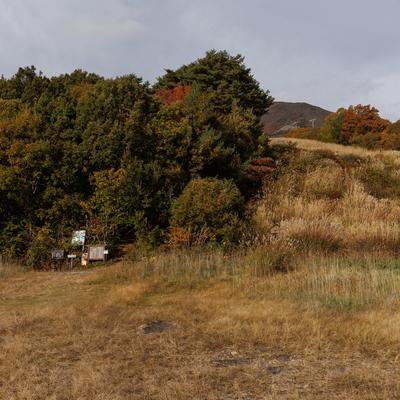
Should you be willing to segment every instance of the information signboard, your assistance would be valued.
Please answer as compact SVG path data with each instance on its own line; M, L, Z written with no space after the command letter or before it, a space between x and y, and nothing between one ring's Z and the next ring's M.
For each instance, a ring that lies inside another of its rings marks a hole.
M84 246L85 242L86 231L84 230L76 230L78 231L74 231L72 237L72 242L71 240L72 245L77 246Z
M89 246L88 253L88 255L89 261L104 261L105 259L105 246L103 245L96 245L94 246Z

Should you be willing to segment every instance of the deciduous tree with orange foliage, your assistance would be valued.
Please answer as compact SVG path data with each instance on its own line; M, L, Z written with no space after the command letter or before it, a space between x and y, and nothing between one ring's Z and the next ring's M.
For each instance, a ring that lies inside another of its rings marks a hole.
M351 106L347 109L341 108L336 112L327 117L319 132L319 136L322 141L333 142L344 144L356 144L370 148L379 147L381 143L381 135L390 125L390 121L381 118L378 110L370 105L360 105Z
M358 105L356 106L352 106L345 112L340 136L340 140L342 143L357 144L363 145L367 147L376 147L380 142L381 133L390 125L390 122L380 117L378 109L369 105Z

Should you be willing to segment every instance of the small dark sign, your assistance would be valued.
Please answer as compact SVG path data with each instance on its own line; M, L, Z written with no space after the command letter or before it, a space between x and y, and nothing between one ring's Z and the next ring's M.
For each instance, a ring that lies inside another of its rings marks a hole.
M54 260L60 260L64 259L64 250L62 249L53 249L51 253L53 261Z

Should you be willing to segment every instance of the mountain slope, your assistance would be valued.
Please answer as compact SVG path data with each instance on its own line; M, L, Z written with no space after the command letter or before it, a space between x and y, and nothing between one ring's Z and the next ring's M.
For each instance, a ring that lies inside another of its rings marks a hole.
M320 127L325 119L331 112L316 106L304 103L276 102L271 106L266 114L262 117L262 121L264 128L264 133L270 136L280 136L285 135L288 131L294 127L311 127L313 123L312 120L316 120L314 122L315 127Z

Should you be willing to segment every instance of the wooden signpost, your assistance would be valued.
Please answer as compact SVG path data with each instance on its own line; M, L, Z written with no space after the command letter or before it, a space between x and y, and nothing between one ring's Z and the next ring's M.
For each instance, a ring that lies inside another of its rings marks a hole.
M78 257L74 254L68 254L67 257L70 261L70 267L72 270L73 266L73 264L74 260Z

